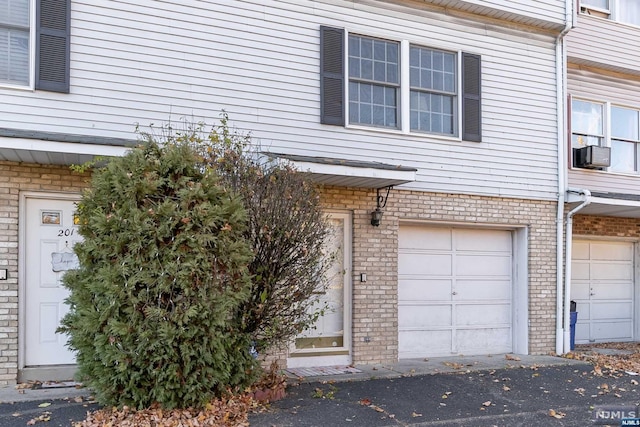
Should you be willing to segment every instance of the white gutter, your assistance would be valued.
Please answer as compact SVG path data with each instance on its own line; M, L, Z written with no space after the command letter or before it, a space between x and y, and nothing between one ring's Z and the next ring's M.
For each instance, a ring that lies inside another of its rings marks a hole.
M592 199L590 191L586 189L576 189L568 188L567 191L583 195L582 203L567 213L566 219L567 225L566 230L565 253L565 270L564 303L563 323L564 327L563 348L562 354L567 353L571 350L570 347L570 300L571 282L572 270L571 266L572 254L572 232L573 216L579 211L591 203Z
M567 163L565 155L566 146L565 139L566 132L565 125L565 118L567 113L566 96L566 75L565 71L566 61L566 53L564 41L564 37L575 25L576 14L573 5L573 0L565 0L565 26L556 39L555 46L556 68L556 94L557 116L557 144L558 196L556 226L556 274L556 354L563 354L563 343L565 332L563 328L563 305L568 305L568 299L566 304L563 304L563 274L563 259L562 255L563 239L563 227L566 183Z

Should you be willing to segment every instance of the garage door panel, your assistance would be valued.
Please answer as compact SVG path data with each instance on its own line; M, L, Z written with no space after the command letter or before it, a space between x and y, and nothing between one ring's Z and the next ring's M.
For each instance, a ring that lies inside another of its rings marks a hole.
M399 232L399 247L406 249L418 249L441 250L451 251L452 247L452 233L450 229L444 228L431 228L427 229L420 226L402 226Z
M459 251L486 251L503 252L507 249L510 250L511 244L511 233L507 231L486 230L468 229L462 230L456 230L455 237L455 248Z
M492 353L509 353L512 349L511 332L509 327L504 328L482 329L458 329L456 339L457 353L468 355L472 355ZM493 343L488 350L487 343Z
M586 320L590 319L590 311L591 304L590 306L589 301L583 301L575 299L577 303L577 305L576 309L578 313L578 321L582 320Z
M456 319L456 324L463 326L484 326L492 328L498 326L504 327L510 325L511 321L511 309L508 303L496 304L457 304L455 309Z
M510 298L511 292L511 282L508 280L497 280L478 280L474 281L468 280L457 280L455 290L457 294L456 297L456 301L490 300Z
M422 301L447 301L451 300L452 294L452 281L449 279L436 279L432 280L428 279L400 279L398 287L398 296L399 302L408 301L414 301L418 299Z
M398 314L398 325L399 329L414 328L424 328L426 324L430 327L450 326L452 322L452 309L450 305L430 305L428 309L425 309L424 305L413 305L403 304L401 309Z
M597 300L604 299L610 300L615 299L624 299L631 300L633 297L633 290L631 285L630 287L628 282L617 282L613 283L593 283L591 286L592 300L595 299Z
M607 260L616 261L632 259L632 253L633 249L632 246L626 243L600 243L594 242L591 246L591 260Z
M456 276L501 276L510 277L511 273L511 256L481 255L462 255L458 254L456 258Z
M633 307L631 302L611 302L607 303L603 302L599 302L591 304L591 313L593 319L631 319Z
M406 358L419 358L427 356L443 356L450 355L452 351L452 331L448 330L422 330L418 331L399 331L399 353Z
M410 277L439 276L450 276L452 273L452 255L448 254L433 254L421 252L411 252L403 251L398 261L399 267L399 272L403 272L403 275Z
M584 344L589 342L590 331L589 328L590 328L589 324L585 323L578 323L576 324L575 335L575 339L576 343Z
M632 340L633 335L632 332L632 323L629 321L620 321L618 322L593 322L591 325L591 337L597 341L612 340Z
M590 276L591 280L623 280L630 281L633 277L633 268L629 265L607 262L596 262L591 262L590 271Z
M572 269L572 280L590 280L590 269L588 261L576 261L574 260L571 265Z
M580 241L574 241L572 245L572 260L589 260L590 256L590 245L588 242Z
M590 296L590 286L589 282L579 282L575 283L572 283L571 294L571 299L574 300L584 299L588 300Z

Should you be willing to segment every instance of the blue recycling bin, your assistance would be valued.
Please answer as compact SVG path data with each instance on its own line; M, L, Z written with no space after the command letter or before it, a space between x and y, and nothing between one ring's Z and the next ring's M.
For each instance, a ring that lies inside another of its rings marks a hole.
M576 311L571 311L570 314L570 350L574 350L575 346L575 332L578 312Z

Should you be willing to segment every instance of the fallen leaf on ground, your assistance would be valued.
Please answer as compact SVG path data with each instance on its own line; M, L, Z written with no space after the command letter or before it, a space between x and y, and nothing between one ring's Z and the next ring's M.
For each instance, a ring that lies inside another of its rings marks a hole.
M35 425L36 423L41 422L46 422L50 421L51 417L51 413L49 412L44 412L43 414L30 420L26 423L29 426Z
M510 391L511 389L511 388L505 385L503 385L503 391Z
M518 361L522 360L518 357L510 354L506 354L505 356L506 360Z
M565 418L566 414L561 412L550 409L548 413L549 415L549 416L559 419Z
M47 407L51 405L51 403L49 402L46 402L39 404L38 407L41 408Z
M422 417L422 414L414 412L412 412L411 416L415 418L416 417Z
M487 402L483 402L482 405L486 407L490 406L491 405L491 401L485 401Z
M461 369L465 366L459 363L451 362L443 362L443 364L454 369Z
M364 398L362 399L360 399L359 404L364 406L368 406L372 403L370 399Z

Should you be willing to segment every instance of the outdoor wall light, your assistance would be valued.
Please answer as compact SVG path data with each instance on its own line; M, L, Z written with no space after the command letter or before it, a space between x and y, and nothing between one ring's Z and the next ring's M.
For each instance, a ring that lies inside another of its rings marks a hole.
M383 214L383 212L378 208L375 209L375 210L371 212L371 225L376 227L380 225Z
M391 190L392 186L386 187L387 191L386 196L381 196L379 187L376 191L376 205L377 205L375 210L371 212L371 225L376 227L380 225L383 214L382 210L386 205L390 190Z

